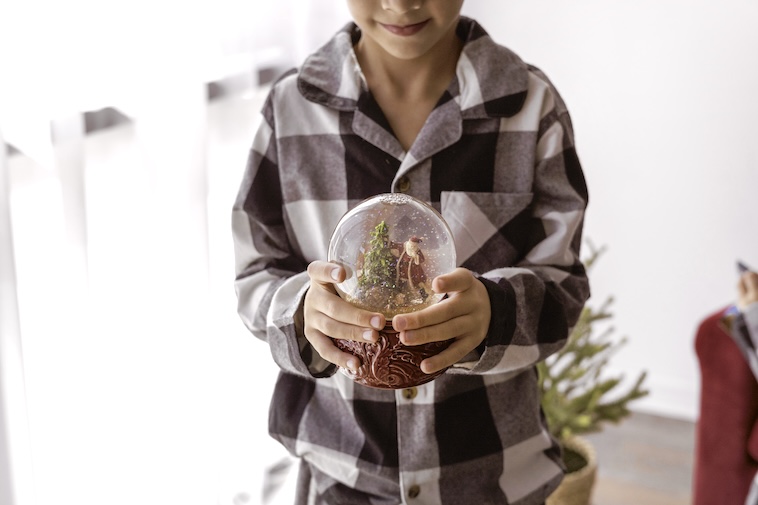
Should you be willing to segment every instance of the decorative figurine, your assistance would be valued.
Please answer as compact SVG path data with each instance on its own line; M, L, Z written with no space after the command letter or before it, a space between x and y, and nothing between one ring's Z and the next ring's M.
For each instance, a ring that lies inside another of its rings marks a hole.
M427 279L426 275L421 265L424 261L424 256L419 244L423 241L419 238L414 236L403 244L403 249L398 259L396 267L396 284L406 283L412 291L418 286L425 300L425 293L426 287L425 282Z
M445 295L434 293L431 288L432 278L455 269L455 247L450 229L437 211L428 204L404 194L383 194L364 201L343 216L336 228L330 241L329 260L341 264L347 272L346 280L336 285L338 293L352 304L368 310L383 312L387 322L376 343L334 339L338 347L359 357L363 363L356 372L340 369L357 382L368 386L387 389L403 388L426 383L445 371L425 375L419 368L420 362L449 346L449 340L414 346L405 346L400 342L391 322L395 315L417 311L438 302Z

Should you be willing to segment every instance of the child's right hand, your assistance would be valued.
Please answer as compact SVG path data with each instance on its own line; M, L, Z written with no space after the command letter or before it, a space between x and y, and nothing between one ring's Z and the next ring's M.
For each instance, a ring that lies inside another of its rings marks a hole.
M360 365L359 359L351 354L340 350L331 340L336 338L363 342L367 341L374 342L378 339L378 330L385 327L385 317L381 314L359 309L339 297L333 284L344 281L345 271L341 266L323 261L315 261L309 264L307 271L311 281L311 285L306 294L304 302L304 333L306 338L322 358L341 367L356 371Z

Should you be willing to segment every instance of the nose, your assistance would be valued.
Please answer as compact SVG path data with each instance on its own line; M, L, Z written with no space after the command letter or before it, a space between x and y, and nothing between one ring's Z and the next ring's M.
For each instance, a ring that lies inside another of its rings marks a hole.
M394 12L398 14L403 14L412 11L420 9L424 0L382 0L382 9Z

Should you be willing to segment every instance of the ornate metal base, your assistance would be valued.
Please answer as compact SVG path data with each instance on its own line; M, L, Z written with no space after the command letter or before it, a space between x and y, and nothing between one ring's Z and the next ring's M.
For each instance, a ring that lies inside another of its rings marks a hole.
M385 328L379 332L379 340L374 343L335 339L337 347L358 357L362 363L358 370L354 372L348 369L340 368L342 372L360 384L371 387L383 389L401 389L420 385L429 382L443 373L445 369L439 371L432 374L426 374L420 370L420 363L426 358L435 355L448 347L452 340L433 342L416 346L406 346L400 342L397 331L392 328L391 322L387 322Z

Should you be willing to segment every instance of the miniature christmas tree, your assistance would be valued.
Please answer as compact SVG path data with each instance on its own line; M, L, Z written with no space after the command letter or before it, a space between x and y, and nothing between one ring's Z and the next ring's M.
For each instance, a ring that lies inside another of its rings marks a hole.
M397 258L392 252L392 245L389 236L389 228L385 221L380 221L370 233L369 247L364 257L362 272L358 282L360 288L372 287L395 288L395 266L397 262Z

